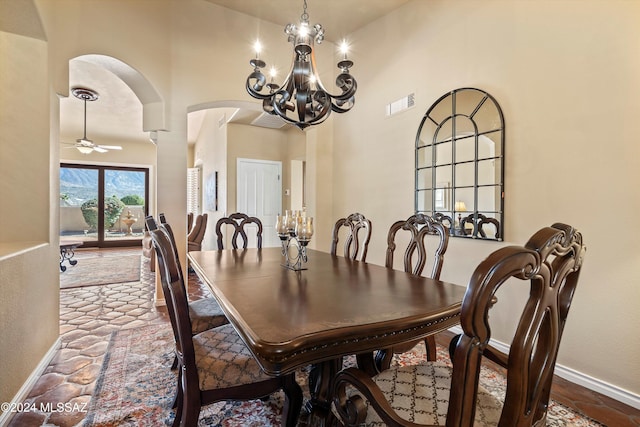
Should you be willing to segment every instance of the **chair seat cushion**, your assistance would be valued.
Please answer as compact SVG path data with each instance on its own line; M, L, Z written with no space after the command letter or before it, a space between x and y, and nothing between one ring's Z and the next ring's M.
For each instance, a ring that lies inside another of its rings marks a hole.
M213 298L203 298L189 303L189 315L191 320L192 330L192 334L197 334L202 332L228 323L228 321L217 301Z
M444 425L446 421L452 371L450 366L441 362L430 362L420 364L388 369L377 375L374 380L398 415L410 421L421 424L429 424ZM500 400L479 386L474 426L497 426L503 405ZM373 409L369 408L367 413L366 426L385 426ZM357 390L351 389L348 394L357 394Z
M253 383L273 378L264 373L233 327L228 324L201 333L193 336L193 341L200 385L200 390L207 390Z

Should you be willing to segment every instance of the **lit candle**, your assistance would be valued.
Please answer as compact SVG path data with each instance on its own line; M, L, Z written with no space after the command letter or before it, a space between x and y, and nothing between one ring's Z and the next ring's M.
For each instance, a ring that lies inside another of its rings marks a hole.
M313 217L308 217L304 218L300 217L296 227L296 234L301 241L310 241L314 231L313 228Z
M259 59L259 55L261 51L261 45L259 41L260 40L256 40L255 45L254 43L254 47L256 54L256 59Z
M340 47L340 51L343 53L344 57L343 59L347 60L348 46L346 40L343 40Z
M280 235L286 234L287 232L287 222L286 224L287 219L286 216L281 215L277 215L276 224L276 232Z

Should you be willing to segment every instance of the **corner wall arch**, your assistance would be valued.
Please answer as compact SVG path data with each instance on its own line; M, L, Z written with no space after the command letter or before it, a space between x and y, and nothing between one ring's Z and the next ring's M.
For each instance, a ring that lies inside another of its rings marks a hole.
M166 124L167 116L165 103L160 94L144 75L126 63L111 56L96 54L79 55L71 59L76 59L91 63L101 67L111 72L119 78L128 86L129 86L141 103L143 108L143 131L147 132L163 130L164 131L168 130Z

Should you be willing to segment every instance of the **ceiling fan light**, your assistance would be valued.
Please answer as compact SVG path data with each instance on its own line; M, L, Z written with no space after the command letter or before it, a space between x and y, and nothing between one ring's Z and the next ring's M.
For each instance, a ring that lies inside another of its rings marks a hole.
M92 152L94 148L82 146L77 146L78 151L82 153L83 154L88 154Z

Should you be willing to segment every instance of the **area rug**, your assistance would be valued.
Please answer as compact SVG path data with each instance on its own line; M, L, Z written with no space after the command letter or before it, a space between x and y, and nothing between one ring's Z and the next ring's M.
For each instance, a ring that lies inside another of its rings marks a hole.
M73 266L67 266L66 271L60 273L60 288L63 289L106 284L135 282L140 280L141 262L141 255L125 255L123 256L108 256L85 258L77 259L77 264Z
M157 324L134 329L121 330L113 333L85 420L85 427L137 426L141 427L171 425L175 414L170 408L173 400L177 380L175 371L169 369L173 360L173 339L169 324ZM211 426L237 427L279 426L284 396L280 392L265 400L254 400L246 402L221 402L201 408L198 427ZM603 426L552 400L548 413L547 426L559 427L572 426ZM501 398L504 394L505 378L494 370L482 368L481 384ZM420 345L412 351L396 357L393 363L406 364L424 360L424 347ZM297 376L307 398L306 383L306 373L301 371ZM439 349L438 357L448 359L444 349Z

